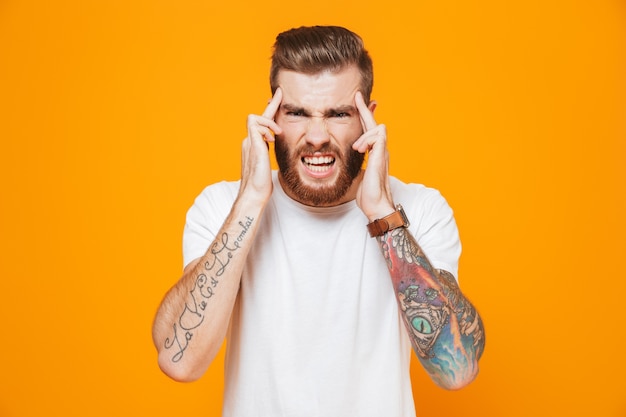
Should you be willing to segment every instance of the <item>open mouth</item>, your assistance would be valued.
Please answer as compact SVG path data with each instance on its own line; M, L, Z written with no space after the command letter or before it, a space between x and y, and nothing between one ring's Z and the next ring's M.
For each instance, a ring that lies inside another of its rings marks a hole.
M330 156L312 156L308 157L303 157L302 161L309 171L313 172L325 172L329 170L333 165L335 161L335 158Z

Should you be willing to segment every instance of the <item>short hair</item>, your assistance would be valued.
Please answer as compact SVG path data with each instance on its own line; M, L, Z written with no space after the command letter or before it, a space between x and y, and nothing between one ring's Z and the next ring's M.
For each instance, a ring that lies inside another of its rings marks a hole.
M337 72L351 65L356 65L361 75L361 91L367 104L373 87L373 64L360 36L345 28L336 26L312 26L296 28L280 33L277 37L273 49L270 73L270 84L273 95L278 87L278 75L281 70L287 70L307 74L316 74L326 71Z

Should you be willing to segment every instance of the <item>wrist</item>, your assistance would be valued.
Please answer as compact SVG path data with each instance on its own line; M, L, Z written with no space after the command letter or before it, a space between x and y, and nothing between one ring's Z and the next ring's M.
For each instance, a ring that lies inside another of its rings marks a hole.
M365 214L369 222L373 222L374 221L385 217L395 212L397 207L391 203L387 203L378 207L374 210L372 210Z
M253 210L258 209L262 210L267 204L271 196L272 190L268 192L248 188L246 189L240 189L237 197L236 201L239 205L244 206L248 208Z
M410 225L409 221L401 205L398 205L395 211L383 217L371 221L367 226L368 231L371 237L381 236L388 232L400 227L406 228Z

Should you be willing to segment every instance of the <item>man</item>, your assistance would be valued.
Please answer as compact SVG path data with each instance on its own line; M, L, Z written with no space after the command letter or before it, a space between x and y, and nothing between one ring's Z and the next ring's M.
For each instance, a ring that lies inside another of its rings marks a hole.
M182 277L166 295L156 315L153 332L160 368L176 381L196 380L206 371L226 336L227 346L224 416L415 416L409 370L411 346L434 381L445 389L459 389L475 379L484 346L484 329L478 313L460 291L456 281L460 244L452 211L438 191L414 184L405 184L389 175L386 127L374 120L375 101L369 100L373 82L371 60L359 36L341 27L304 27L279 34L274 47L270 80L273 96L262 115L248 116L248 135L242 146L242 176L239 182L223 182L207 187L189 210L184 235L185 270ZM267 143L274 142L279 171L271 172ZM361 168L368 153L367 168Z

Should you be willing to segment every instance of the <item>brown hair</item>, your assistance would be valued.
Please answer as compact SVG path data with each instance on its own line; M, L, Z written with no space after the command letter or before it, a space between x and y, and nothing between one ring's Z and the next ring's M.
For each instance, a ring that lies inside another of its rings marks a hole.
M315 74L326 71L339 71L350 65L356 65L361 73L361 92L368 104L373 85L373 67L371 58L365 49L361 37L345 28L336 26L314 26L296 28L280 33L277 37L274 45L270 73L270 83L272 95L278 87L277 79L280 70L288 70L306 74Z

